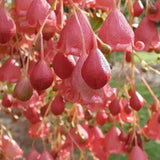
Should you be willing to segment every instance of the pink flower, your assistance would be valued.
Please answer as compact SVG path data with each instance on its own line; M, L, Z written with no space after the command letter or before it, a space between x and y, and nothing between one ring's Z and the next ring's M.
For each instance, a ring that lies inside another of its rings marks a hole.
M136 160L138 158L140 160L148 160L146 153L138 146L134 146L129 154L129 160Z
M20 67L18 66L16 60L12 58L8 58L10 59L7 59L0 69L0 81L5 82L3 81L8 81L10 83L14 83L18 81L20 79L21 73Z
M47 2L46 0L33 0L27 12L27 19L28 23L31 27L35 27L35 28L42 25L45 19L49 12L50 6Z
M103 54L99 49L93 49L89 54L84 63L82 67L81 73L84 80L87 84L90 87L94 89L99 89L106 85L109 81L111 77L111 72L109 64L107 60Z
M75 103L75 102L83 104L104 104L110 99L111 99L114 94L115 90L113 89L107 84L103 87L99 89L93 89L88 86L82 77L81 72L81 71L83 64L87 57L87 55L84 55L80 57L72 73L71 77L59 82L58 81L58 86L57 86L61 94L64 98L67 101Z
M33 0L26 0L28 1L24 0L15 0L15 10L17 15L19 16L23 16L27 14L27 11L30 6L30 4L31 4Z
M108 152L110 154L119 154L121 153L123 148L123 144L120 140L119 136L121 132L120 132L119 128L115 127L112 127L107 133L105 137L105 139L104 143L106 152Z
M73 16L67 20L66 24L62 30L60 35L59 44L58 42L58 47L61 51L66 53L67 54L72 54L78 56L82 55L82 47L83 49L82 42L82 38L80 28L76 19L75 15ZM85 45L87 53L93 48L93 33L91 32L91 28L88 20L87 17L80 12L77 13L77 14L79 21L80 22L84 37L85 43Z
M146 134L144 135L147 135L150 139L157 140L160 138L160 123L158 122L160 117L160 111L156 113L155 113L145 126L144 126L142 131Z
M156 10L155 9L155 13L148 13L147 17L151 20L157 22L159 22L160 20L160 0L158 0L156 1L154 6Z
M23 32L29 34L33 34L34 32L34 28L33 28L30 26L29 25L26 18L27 12L33 0L16 0L15 3L15 9L13 13L14 13L15 18L15 22L17 26L17 30L21 32Z
M138 17L143 13L144 7L141 1L142 0L136 0L133 5L134 17Z
M6 135L3 135L2 138L2 151L7 159L15 159L22 158L23 152L22 150L16 142L15 140L11 139Z
M55 32L58 31L57 27L57 23L56 16L54 11L51 11L45 25L44 24L43 33L43 37L45 40L49 40L50 38L54 36Z
M10 39L12 39L16 32L16 26L14 21L9 14L5 9L3 6L1 9L0 7L0 44L7 44L5 43L9 42Z
M39 160L53 160L53 157L51 155L48 151L44 151L41 155Z
M152 50L157 48L160 47L159 38L159 33L157 28L153 22L151 21L146 17L142 19L135 31L135 42L140 41L142 41L145 45L145 46L144 50L149 51L150 49Z
M108 87L108 92L110 90L108 85L107 84L104 88L98 89L93 89L89 87L83 79L81 73L81 69L85 60L86 60L86 57L84 56L82 56L77 63L77 64L74 70L73 69L72 78L72 83L73 91L78 95L79 95L80 100L81 102L86 104L90 103L94 104L97 103L103 103L106 95L105 94L105 89L107 90Z
M108 44L111 46L112 50L112 52L117 51L130 51L132 48L133 43L134 45L134 33L132 29L128 23L124 16L118 9L114 9L108 16L105 21L102 25L99 32L99 36L103 42Z
M95 138L93 144L92 142L92 146L90 148L93 154L98 158L100 159L98 160L107 160L109 156L109 154L110 153L106 152L104 144L104 138L97 138L99 139Z
M133 117L132 109L129 104L128 100L126 98L122 98L124 99L121 99L121 105L122 103L121 107L121 111L120 116L123 121L129 122L133 122L135 119L134 115Z
M33 150L27 155L26 160L39 160L41 155L42 154L38 153L35 149Z

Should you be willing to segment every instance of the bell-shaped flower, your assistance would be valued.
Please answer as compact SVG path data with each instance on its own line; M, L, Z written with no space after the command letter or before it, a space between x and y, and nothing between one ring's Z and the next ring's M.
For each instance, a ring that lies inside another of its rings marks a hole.
M67 56L62 53L58 53L54 56L53 63L53 68L57 76L58 76L62 79L65 79L71 76L73 70L75 66L75 62L73 57L72 56L72 55Z
M48 151L44 151L41 155L39 160L54 160L50 153Z
M99 138L101 139L96 139L95 138L94 143L93 142L91 148L90 146L91 151L94 155L96 157L100 160L107 160L109 156L109 154L110 153L106 152L104 144L104 138Z
M19 146L16 141L10 138L6 135L3 135L1 140L2 154L3 152L7 160L8 159L17 159L22 158L23 152L21 148Z
M89 147L91 151L94 155L96 157L100 159L101 160L107 159L109 155L108 152L105 151L104 140L104 136L100 128L96 126L92 127L88 126L89 140ZM87 125L83 126L86 127L86 126Z
M93 49L89 54L82 67L81 73L84 80L87 84L90 87L94 89L99 89L101 88L108 83L111 77L111 72L109 64L107 60L104 56L102 52L98 49Z
M149 10L152 10L148 13L147 17L151 20L157 22L159 22L160 20L160 0L157 0L154 5L154 9L153 7Z
M5 82L3 81L8 81L9 83L13 83L17 82L20 78L21 74L20 68L17 64L16 60L12 58L9 58L9 59L5 61L5 62L0 69L0 81Z
M108 16L105 21L102 25L99 32L99 38L105 43L110 45L112 49L112 52L117 51L130 51L132 48L134 41L134 33L131 27L128 23L126 19L122 13L117 9L114 9Z
M0 44L7 44L5 43L9 42L10 39L12 39L16 32L16 26L14 21L9 14L5 9L3 6L1 9L0 7Z
M138 158L140 160L148 160L146 153L138 146L134 146L129 154L128 160L136 160Z
M96 115L96 121L99 125L103 126L107 121L108 120L108 116L105 110L101 109L100 108Z
M132 111L133 111L130 105L129 106L129 102L126 98L122 98L121 101L121 105L122 103L121 107L121 111L120 116L123 121L128 122L132 122L136 119L135 118L133 115Z
M35 33L35 29L31 26L28 24L26 15L27 15L28 10L33 0L16 0L15 3L15 9L13 13L15 18L15 22L17 27L17 30L24 33L31 34Z
M37 90L43 90L51 86L51 85L53 81L53 72L52 70L48 65L46 61L42 59L43 60L41 60L36 64L32 70L31 74L30 75L30 80L31 84L33 87L34 88Z
M7 93L7 95L6 93L2 100L2 103L3 107L4 107L8 108L11 107L13 102L12 97L11 95Z
M121 132L120 132L119 128L118 128L114 126L114 127L111 128L107 133L105 137L105 142L104 140L105 146L106 153L107 152L110 154L119 154L121 153L123 148L123 144L120 140L119 136Z
M28 1L24 0L15 0L15 7L16 15L21 16L26 16L27 12L28 8L29 10L30 4L31 4L33 0L26 0Z
M32 87L30 83L30 79L29 81L28 77L24 77L20 79L17 83L14 89L13 93L14 97L15 97L20 100L22 101L26 101L30 99L33 93L33 91Z
M82 77L81 72L82 67L86 59L85 55L81 57L77 63L77 64L73 71L72 76L72 88L75 93L78 97L80 101L80 103L89 104L104 104L106 100L106 99L111 97L113 93L113 91L109 86L107 83L104 87L103 87L99 89L93 89L87 85L87 84Z
M86 52L89 53L89 51L93 48L93 44L94 40L93 34L91 30L91 27L87 18L83 13L79 12L77 14L78 20L77 22L77 20L75 15L68 19L65 26L64 27L61 32L59 41L58 46L58 47L61 51L66 53L67 54L71 54L79 56L82 54L83 43L82 42L82 36L81 32L80 27L78 24L78 23L79 20L82 29L83 35L83 36L85 43Z
M97 105L99 104L104 106L105 103L113 97L115 90L110 87L109 84L107 84L101 88L99 89L94 89L88 86L87 84L82 77L81 73L82 67L87 57L85 54L76 60L76 64L70 77L63 80L57 79L57 87L60 93L64 98L65 100L70 102L84 104Z
M160 119L160 111L156 113L150 118L150 119L146 125L144 126L142 131L143 131L145 135L149 137L150 139L157 140L160 138L160 121L159 123Z
M33 0L27 12L27 20L29 25L36 28L36 27L41 26L44 22L44 21L47 16L49 12L50 6L47 2L46 0Z
M60 115L64 112L65 108L65 103L61 95L55 95L57 96L53 99L55 100L52 100L51 106L51 110L54 115Z
M153 22L146 17L144 17L139 24L140 25L136 28L135 33L135 42L140 41L142 41L145 45L144 51L145 50L147 51L159 48L160 46L159 33L157 28Z
M111 102L108 107L109 110L112 115L114 116L118 115L121 111L121 107L122 105L120 99L117 97L115 97Z
M136 0L133 5L133 9L134 17L138 17L143 13L144 7L141 1L142 0Z
M51 11L49 15L49 17L48 17L43 29L43 37L45 40L49 40L50 38L54 36L55 32L58 31L57 27L57 23L56 16L54 11Z
M144 100L142 96L140 96L142 95L138 93L140 92L135 91L131 91L130 96L130 102L129 100L130 104L129 102L130 105L134 110L138 111L142 108L144 104Z
M27 155L26 160L39 160L39 159L41 155L39 152L34 149Z

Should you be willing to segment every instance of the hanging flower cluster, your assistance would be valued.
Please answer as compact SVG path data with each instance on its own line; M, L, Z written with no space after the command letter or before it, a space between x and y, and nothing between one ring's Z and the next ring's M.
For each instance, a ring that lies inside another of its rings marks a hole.
M28 136L34 139L38 138L42 140L44 149L42 153L39 153L33 144L31 151L27 155L26 160L59 160L70 159L77 147L81 153L82 158L85 158L88 149L93 156L101 160L107 160L111 154L119 154L123 153L128 155L129 160L133 160L137 159L144 160L148 159L143 146L142 139L143 136L153 140L158 140L160 137L160 103L148 84L139 71L135 66L134 58L137 54L136 51L160 52L160 40L159 32L155 23L160 21L160 0L158 0L153 4L146 3L145 7L140 0L128 1L123 5L120 0L17 0L9 2L2 0L0 4L0 83L2 94L0 103L2 104L2 111L10 111L10 115L15 119L14 110L18 111L29 121ZM2 159L12 160L23 157L23 151L4 126L0 124L0 150L2 154ZM119 84L116 89L110 86L112 70L111 61L108 57L117 56L118 52L124 52L124 57L119 75L117 80ZM136 89L135 78L135 71L139 74L152 96L154 101L152 107L140 94ZM146 124L140 129L139 120L137 113L146 104L150 113L150 118ZM101 126L109 123L113 124L107 132L102 132ZM121 86L122 71L126 74L124 87ZM133 25L136 18L140 21L134 30ZM45 141L50 144L50 149L46 148ZM124 128L127 124L129 128L126 132ZM129 69L125 71L125 63ZM124 13L127 9L127 19Z

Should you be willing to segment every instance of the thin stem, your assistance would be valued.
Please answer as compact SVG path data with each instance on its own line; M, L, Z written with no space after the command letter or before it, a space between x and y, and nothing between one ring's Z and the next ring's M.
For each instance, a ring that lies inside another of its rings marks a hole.
M146 8L145 15L147 16L149 4L149 0L146 0Z
M119 82L118 80L118 84L117 95L118 95L121 85L121 76L124 69L125 61L125 56L123 56L122 66L121 67L120 72L118 76Z
M121 0L119 0L118 3L117 8L120 9L121 4Z
M134 130L135 141L135 145L138 146L137 137L136 130Z
M97 42L94 31L93 30L88 22L88 18L87 20L86 18L83 14L81 9L80 11L82 14L82 15L86 21L89 28L92 33L93 39L93 49L99 48L98 47Z
M133 23L133 4L132 0L129 0L128 3L128 7L129 17L129 21L131 27Z
M7 134L8 136L12 141L13 138L11 133L4 125L0 124L0 129L1 127L3 131L4 130Z
M76 6L72 0L68 0L73 8L76 8L79 12L81 9L80 8Z
M47 151L45 140L46 139L42 138L42 142L44 151Z
M153 4L151 0L148 0L150 5L153 6Z
M44 60L44 50L43 39L43 35L41 31L40 36L41 48L41 59Z
M44 129L42 128L44 124L45 126L45 121L47 120L45 120L51 108L51 104L52 102L51 100L46 111L45 112L43 119L41 121L40 127L38 129L36 133L38 135L41 131L41 129Z
M139 70L136 68L135 67L135 71L140 75L141 79L149 91L150 93L157 102L159 102L159 101L155 94L154 93L145 79L141 74Z
M32 150L36 149L35 148L35 143L36 139L33 139L32 144Z
M79 27L82 40L82 48L83 54L86 54L86 47L85 43L84 34L82 28L82 27L79 20L76 12L74 8L73 8L76 20Z
M63 28L64 22L63 16L64 12L63 7L63 0L60 0L60 5L61 17L61 23L60 28Z
M54 0L52 4L52 9L55 10L56 10L57 2L57 0Z
M77 106L75 105L73 105L74 111L74 113L73 117L72 122L74 122L74 125L77 125L77 121L78 119L77 120L78 116Z
M75 9L77 9L80 13L81 11L81 13L83 17L86 21L88 26L91 31L93 36L93 42L94 40L93 44L94 43L93 49L99 48L97 47L97 43L96 39L95 34L90 25L88 22L88 21L84 15L85 12L75 5L72 0L69 0L69 3L70 1L72 8L73 6L74 12L75 14ZM83 33L82 26L81 28L80 22L78 22L79 20L76 21L79 23L80 24L78 24L81 29L80 28L81 31L81 35ZM84 38L84 33L82 37L83 38ZM86 53L86 49L85 52L83 53ZM77 17L76 19L78 19ZM83 39L81 40L83 41ZM76 14L75 15L76 17Z
M98 35L94 33L95 38L98 40L101 45L106 45L110 48L112 47L106 43L105 43L100 39Z
M27 61L26 65L25 65L23 57L24 54L25 56L25 52L21 47L21 46L19 42L18 36L16 33L15 38L16 36L16 42L18 47L21 52L20 53L20 56L22 60L23 69L24 73L24 76L27 76L27 74L29 63L28 65L29 61L28 63L30 54L27 56ZM22 52L23 52L23 56L21 53ZM24 67L25 67L25 68L24 69Z
M143 98L145 104L146 104L149 117L151 118L152 114L151 113L151 105L146 101L147 100Z
M142 60L140 56L135 53L134 52L135 57L136 55L137 57L142 64L142 62L146 64L143 64L150 70L154 72L155 72L155 73L160 75L160 71L157 70L152 67L147 63L143 60Z
M83 151L79 145L73 137L71 133L70 133L68 129L64 124L64 126L67 131L69 136L74 144L78 147L81 152L83 152Z
M148 69L149 69L154 72L160 75L160 71L157 70L148 65L147 64Z
M44 21L40 29L39 30L39 31L36 36L33 42L34 47L39 37L42 32L45 25L50 14L50 12L49 12Z
M30 51L27 57L27 60L25 70L25 76L29 75L28 74L29 62L30 57L31 53L31 51Z
M124 6L122 10L122 13L124 13L128 3L128 0L126 0Z
M131 88L134 89L135 89L134 85L135 87L135 65L133 53L132 56L131 59L132 57L131 62Z

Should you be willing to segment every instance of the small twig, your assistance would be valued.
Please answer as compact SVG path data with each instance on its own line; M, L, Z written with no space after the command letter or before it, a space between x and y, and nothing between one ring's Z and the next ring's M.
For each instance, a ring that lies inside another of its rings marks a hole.
M156 96L149 85L145 79L141 74L139 70L135 67L135 71L140 75L141 79L149 91L151 95L152 95L155 100L157 100L157 102L159 102L158 98Z

